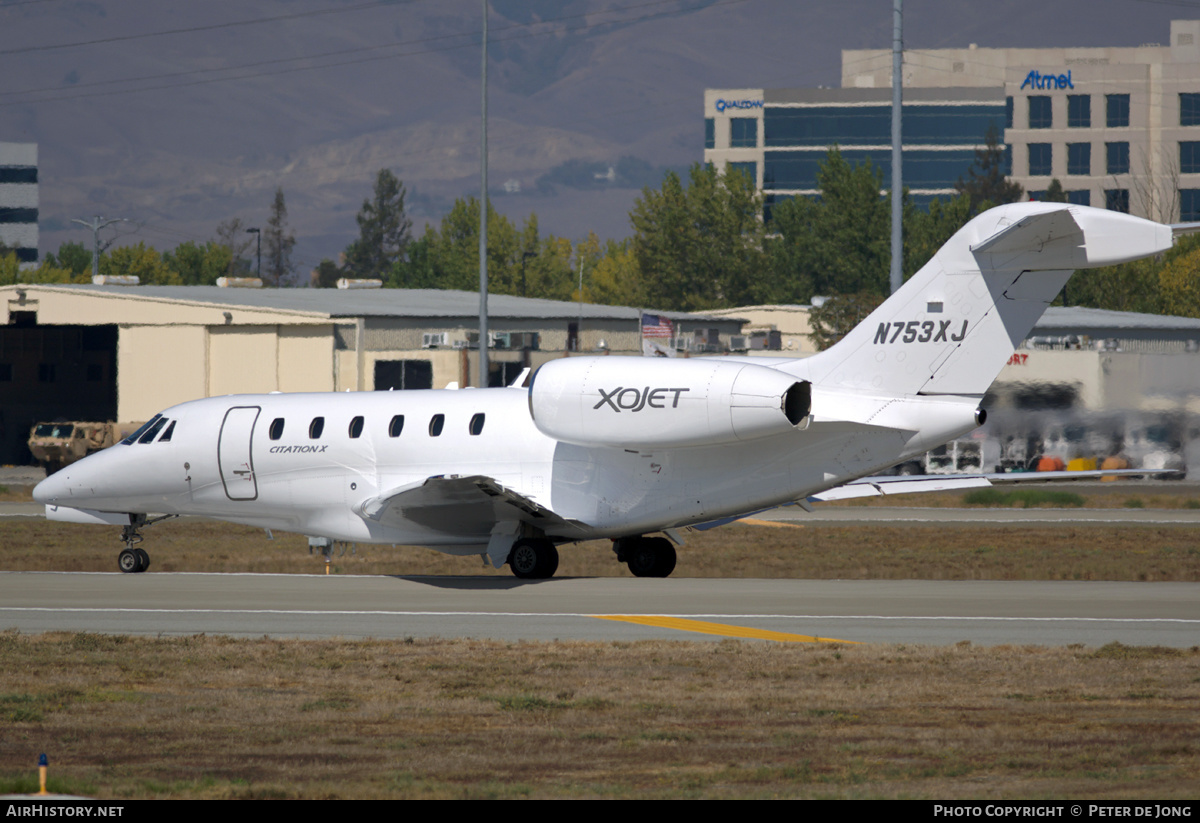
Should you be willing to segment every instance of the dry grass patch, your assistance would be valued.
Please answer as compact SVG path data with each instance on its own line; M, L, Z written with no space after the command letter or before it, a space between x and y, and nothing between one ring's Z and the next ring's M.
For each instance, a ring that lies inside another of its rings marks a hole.
M221 637L129 638L64 633L29 636L0 634L0 708L6 729L0 749L0 791L27 787L39 751L47 751L56 788L104 797L395 797L674 797L1193 798L1200 759L1200 650L1105 648L811 646L746 642L516 643L464 640L370 641L235 640Z
M687 545L680 549L676 576L691 577L838 579L942 579L1200 581L1200 549L1189 526L1026 525L903 525L895 526L808 525L787 529L735 525L686 535ZM310 554L305 537L277 532L272 541L259 529L195 519L159 523L144 531L153 571L257 572L324 574L326 565L319 554ZM119 529L76 525L30 518L7 521L0 532L0 568L12 571L115 571ZM509 575L507 568L496 570L476 557L453 557L426 548L362 545L338 548L330 567L334 573L387 574ZM625 566L617 563L608 540L561 547L558 576L630 576Z

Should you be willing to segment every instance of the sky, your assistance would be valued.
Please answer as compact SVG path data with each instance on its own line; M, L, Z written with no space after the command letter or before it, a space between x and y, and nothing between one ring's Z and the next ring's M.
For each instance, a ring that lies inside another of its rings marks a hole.
M301 272L337 255L356 235L355 216L380 169L390 168L404 181L417 230L448 212L456 197L478 196L481 0L0 0L0 141L39 143L41 253L54 252L63 241L90 242L90 233L70 223L73 218L121 217L119 243L144 242L161 250L214 237L218 223L238 216L249 225L265 224L276 187L285 192ZM517 223L535 215L541 231L578 240L592 230L605 240L630 234L628 214L644 185L657 186L667 170L683 171L702 158L704 88L838 85L841 49L891 47L891 0L491 0L489 7L489 191L494 204ZM1167 41L1170 20L1200 16L1195 0L906 0L905 48L1127 46Z

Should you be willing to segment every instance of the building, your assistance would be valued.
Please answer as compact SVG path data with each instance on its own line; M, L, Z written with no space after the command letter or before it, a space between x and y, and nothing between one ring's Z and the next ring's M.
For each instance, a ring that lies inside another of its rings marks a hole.
M818 193L817 173L830 148L836 145L847 160L856 165L868 160L881 171L885 187L891 184L891 90L884 88L847 88L839 89L747 89L706 91L706 162L748 173L763 193L767 211L781 199ZM975 160L976 149L982 147L990 127L1003 134L1007 107L1002 88L915 88L905 90L902 113L904 183L915 202L924 204L935 197L955 197L955 185Z
M192 399L235 393L410 389L476 385L478 374L478 294L470 292L419 290L257 289L204 287L17 284L0 287L0 464L26 460L25 441L34 422L59 420L144 421L165 407ZM570 353L642 355L642 313L638 309L494 295L489 298L490 385L508 385L524 369ZM743 324L741 318L666 312L657 315L671 320L675 348L722 352Z
M1092 48L966 48L905 51L903 108L904 182L918 200L951 191L974 160L973 149L983 145L988 125L999 124L1008 147L1012 178L1037 198L1057 177L1071 202L1129 212L1164 222L1200 220L1200 20L1172 20L1168 45ZM814 192L816 165L829 145L838 145L851 160L869 159L884 170L884 186L890 185L890 125L891 51L882 49L842 51L842 88L791 90L738 89L705 91L706 162L734 165L752 173L768 201Z
M0 143L0 244L15 251L22 268L35 268L38 261L38 211L39 205L37 143Z

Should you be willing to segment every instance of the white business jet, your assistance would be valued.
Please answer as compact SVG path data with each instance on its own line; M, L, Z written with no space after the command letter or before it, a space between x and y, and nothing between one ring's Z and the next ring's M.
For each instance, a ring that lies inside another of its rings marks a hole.
M969 432L984 421L981 397L1075 269L1112 265L1163 252L1172 245L1172 228L1128 215L1066 204L1018 203L993 209L968 222L915 276L834 347L807 359L574 357L547 362L522 386L495 389L225 396L192 401L166 409L124 442L69 466L40 483L33 493L52 519L123 526L122 572L145 571L150 559L139 547L141 527L168 516L195 515L305 534L325 546L337 541L422 545L457 555L481 554L497 568L507 563L518 578L546 578L556 572L559 544L611 537L618 558L637 576L668 576L675 566L676 528L720 523L780 505L849 496L988 484L987 478L897 478L894 484L869 475Z

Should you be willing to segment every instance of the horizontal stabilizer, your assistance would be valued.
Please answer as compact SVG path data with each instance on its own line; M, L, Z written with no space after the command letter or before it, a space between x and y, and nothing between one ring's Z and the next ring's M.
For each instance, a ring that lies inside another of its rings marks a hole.
M970 244L970 250L980 263L980 269L1049 270L1089 268L1119 264L1166 251L1173 243L1172 227L1117 212L1052 204L1040 204L1042 208L1025 214L1015 221L1007 224L1001 219L999 229Z
M1040 251L1054 243L1080 245L1084 242L1083 233L1067 209L1031 215L1004 227L986 239L971 246L971 251L977 254L984 253L1000 254L1035 250Z

